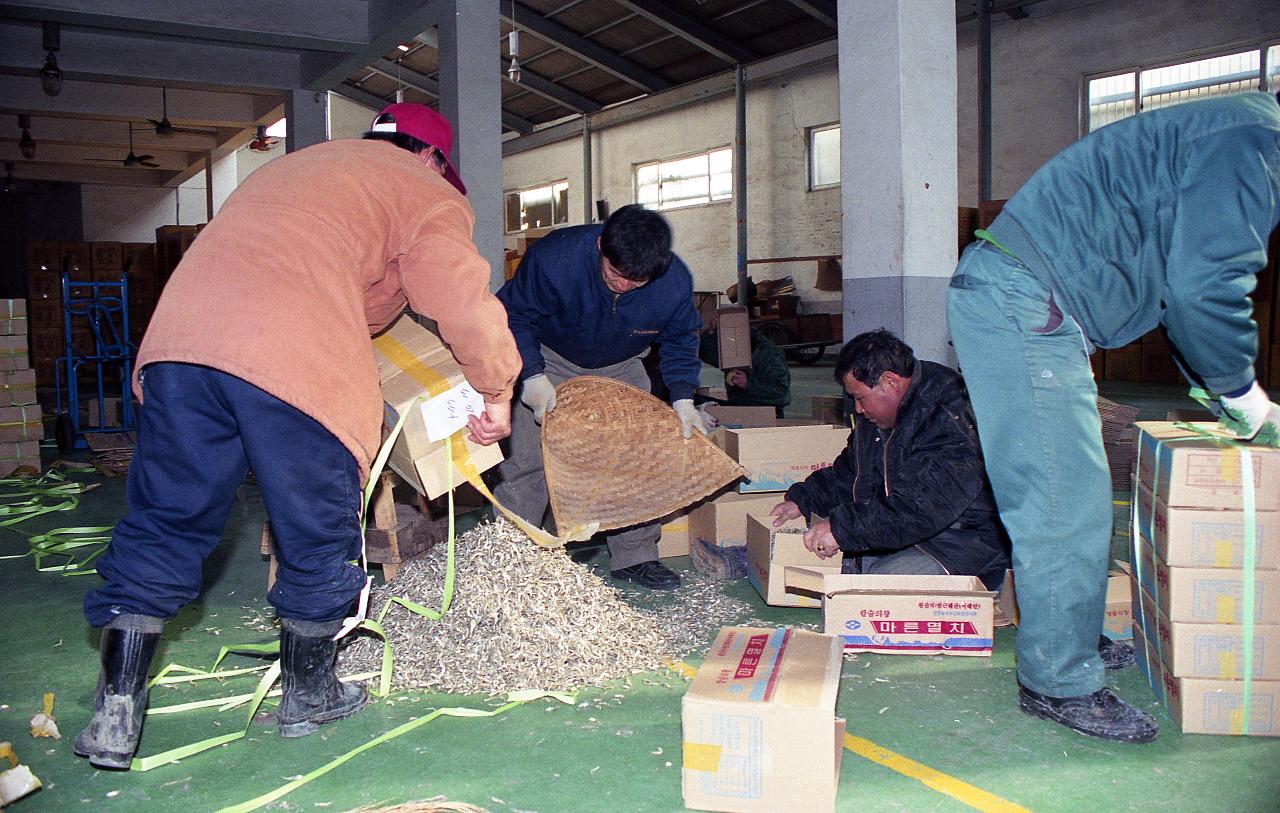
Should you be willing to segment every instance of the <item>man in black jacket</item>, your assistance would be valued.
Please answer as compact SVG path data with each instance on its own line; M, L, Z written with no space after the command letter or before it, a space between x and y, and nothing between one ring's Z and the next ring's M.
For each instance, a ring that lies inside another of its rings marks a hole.
M825 559L843 553L845 572L880 574L975 575L990 589L998 589L1009 564L1007 543L985 472L975 426L961 376L941 364L916 360L911 348L886 330L859 334L841 349L834 376L854 402L856 417L848 445L831 467L819 470L787 491L785 500L772 509L775 527L803 515L809 522L805 545Z

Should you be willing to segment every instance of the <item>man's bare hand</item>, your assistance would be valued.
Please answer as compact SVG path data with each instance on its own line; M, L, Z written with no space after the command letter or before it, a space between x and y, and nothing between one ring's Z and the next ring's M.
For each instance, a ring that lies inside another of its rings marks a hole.
M484 412L479 416L472 415L468 418L469 436L471 441L483 445L490 445L510 435L511 429L511 408L509 400L499 402L486 402Z
M726 374L726 380L727 386L737 388L746 388L748 384L748 377L746 371L742 369L735 369Z
M840 549L831 531L829 520L817 520L811 524L804 537L805 548L825 559L830 558L840 553Z
M773 527L779 527L788 521L800 518L802 514L796 503L788 500L779 503L771 509L770 515L773 520Z

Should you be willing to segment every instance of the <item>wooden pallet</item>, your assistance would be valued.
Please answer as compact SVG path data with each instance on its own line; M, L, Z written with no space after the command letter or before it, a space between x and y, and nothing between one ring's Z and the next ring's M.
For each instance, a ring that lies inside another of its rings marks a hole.
M371 563L379 564L382 568L384 580L388 582L394 580L401 565L425 553L436 543L443 540L447 533L447 517L436 519L423 509L421 500L417 506L396 502L393 494L400 477L391 472L383 472L370 502L368 523L365 534L367 559ZM268 558L268 590L274 584L277 568L277 560L269 522L264 522L261 541L261 553Z

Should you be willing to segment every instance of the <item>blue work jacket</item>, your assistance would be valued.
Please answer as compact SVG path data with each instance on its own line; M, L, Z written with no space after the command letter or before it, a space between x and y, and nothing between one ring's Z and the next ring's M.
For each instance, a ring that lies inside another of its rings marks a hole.
M1161 324L1180 354L1183 368L1213 392L1231 392L1253 382L1258 338L1248 298L1266 261L1267 240L1280 217L1280 106L1272 95L1254 92L1183 103L1146 112L1103 127L1067 148L1037 171L1009 201L988 230L1051 289L1061 309L1074 318L1090 341L1103 348L1124 346Z
M600 251L597 242L603 228L602 224L556 229L533 245L524 256L515 275L496 293L507 309L509 325L523 360L522 380L545 370L541 347L546 346L575 365L590 369L608 366L638 355L655 342L659 347L661 372L672 401L691 398L701 370L697 331L703 326L692 301L692 277L686 265L674 254L665 273L645 286L617 295L604 284Z

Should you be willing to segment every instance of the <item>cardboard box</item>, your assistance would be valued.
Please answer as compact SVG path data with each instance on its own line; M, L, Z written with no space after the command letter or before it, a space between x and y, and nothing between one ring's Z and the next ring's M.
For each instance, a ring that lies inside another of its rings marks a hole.
M782 495L776 493L744 494L728 491L715 498L701 502L689 513L688 526L690 540L701 539L720 547L732 547L745 546L747 542L746 529L748 516L756 516L767 525L771 520L766 520L772 508L782 500Z
M27 405L36 403L36 372L31 369L16 370L0 372L0 406Z
M1174 507L1241 509L1243 496L1240 451L1236 446L1224 444L1215 438L1199 437L1193 431L1178 428L1171 422L1139 422L1139 481L1154 489L1157 498ZM1259 511L1280 511L1280 449L1250 445L1246 447L1252 459L1255 507ZM1230 439L1226 433L1218 433L1224 439Z
M1154 499L1149 485L1140 482L1136 490L1138 526L1144 537L1153 543L1156 551L1171 567L1242 568L1244 545L1244 512L1239 510L1172 508L1162 499ZM1271 570L1280 569L1280 511L1256 511L1255 517L1256 553L1254 567Z
M987 590L978 578L973 576L855 575L810 568L790 566L785 568L786 587L822 595L824 632L841 638L845 651L916 655L990 656L993 646L993 592Z
M20 370L29 368L28 345L28 335L0 335L0 371L9 371Z
M724 370L751 366L751 353L749 317L746 307L731 307L717 309L718 321L717 337L718 347L718 367Z
M92 275L91 244L79 242L61 242L60 247L60 263L58 270L67 272L71 281L92 281Z
M1244 681L1176 677L1163 665L1152 644L1148 643L1140 630L1136 630L1134 643L1139 668L1153 690L1184 733L1231 735L1280 736L1280 681L1253 680L1250 687L1250 710L1247 733L1244 727Z
M1243 570L1200 568L1171 567L1156 555L1148 541L1139 534L1135 536L1134 573L1143 589L1157 597L1159 607L1174 622L1237 624L1243 622ZM1254 606L1255 619L1275 618L1280 606L1280 571L1256 570L1255 575Z
M661 527L661 534L658 544L658 558L666 558L690 555L690 519L688 513L683 512L664 518Z
M42 410L38 403L24 406L12 406L0 407L0 443L15 443L23 441L38 441L43 438Z
M20 467L25 466L33 469L38 472L42 470L38 439L19 442L0 442L0 477L7 476Z
M784 811L834 811L846 722L834 715L841 670L841 651L838 639L801 630L727 627L720 632L682 700L682 784L684 804L691 809L740 813Z
M454 387L467 382L451 353L436 335L420 325L407 314L373 340L383 398L398 415L409 415L387 463L393 470L429 498L435 498L448 491L445 440L430 442L422 407L424 399L445 393ZM458 457L461 452L481 473L503 460L499 445L483 446L466 439L466 432L454 435L454 486L466 481Z
M0 299L0 335L24 335L28 333L29 327L29 321L27 317L27 304L25 299Z
M1157 651L1164 665L1174 676L1232 680L1242 680L1244 665L1244 624L1204 624L1173 622L1158 608L1156 600L1141 588L1135 590L1132 610L1146 640L1152 643L1158 642ZM1280 625L1273 623L1255 623L1253 635L1253 679L1280 680Z
M94 242L91 249L92 255L92 266L95 272L102 271L112 271L119 272L122 268L123 258L123 244L118 242Z
M719 401L727 400L728 396L728 392L726 386L700 386L695 389L695 394Z
M802 481L813 471L830 466L846 445L851 430L846 427L816 425L730 430L726 430L723 437L724 451L751 472L751 479L739 485L739 492L784 491L792 485Z
M122 399L118 397L104 397L102 410L104 422L99 424L99 406L97 397L85 400L85 414L84 425L91 428L108 427L116 427L122 425Z
M825 395L811 396L810 414L814 419L826 424L842 426L849 424L844 415L844 396L840 395L829 396Z
M1133 637L1132 624L1133 620L1131 578L1127 572L1113 572L1108 575L1103 632L1113 640L1129 640Z
M841 566L841 556L824 559L806 549L803 543L805 527L803 520L792 521L777 529L761 518L748 515L746 523L748 578L768 605L776 606L818 608L822 606L821 594L788 591L785 572L788 566L806 567L816 571L838 574Z
M750 428L762 428L775 426L777 421L777 413L775 408L771 406L732 406L720 404L706 406L707 412L717 418L721 425L727 429Z

